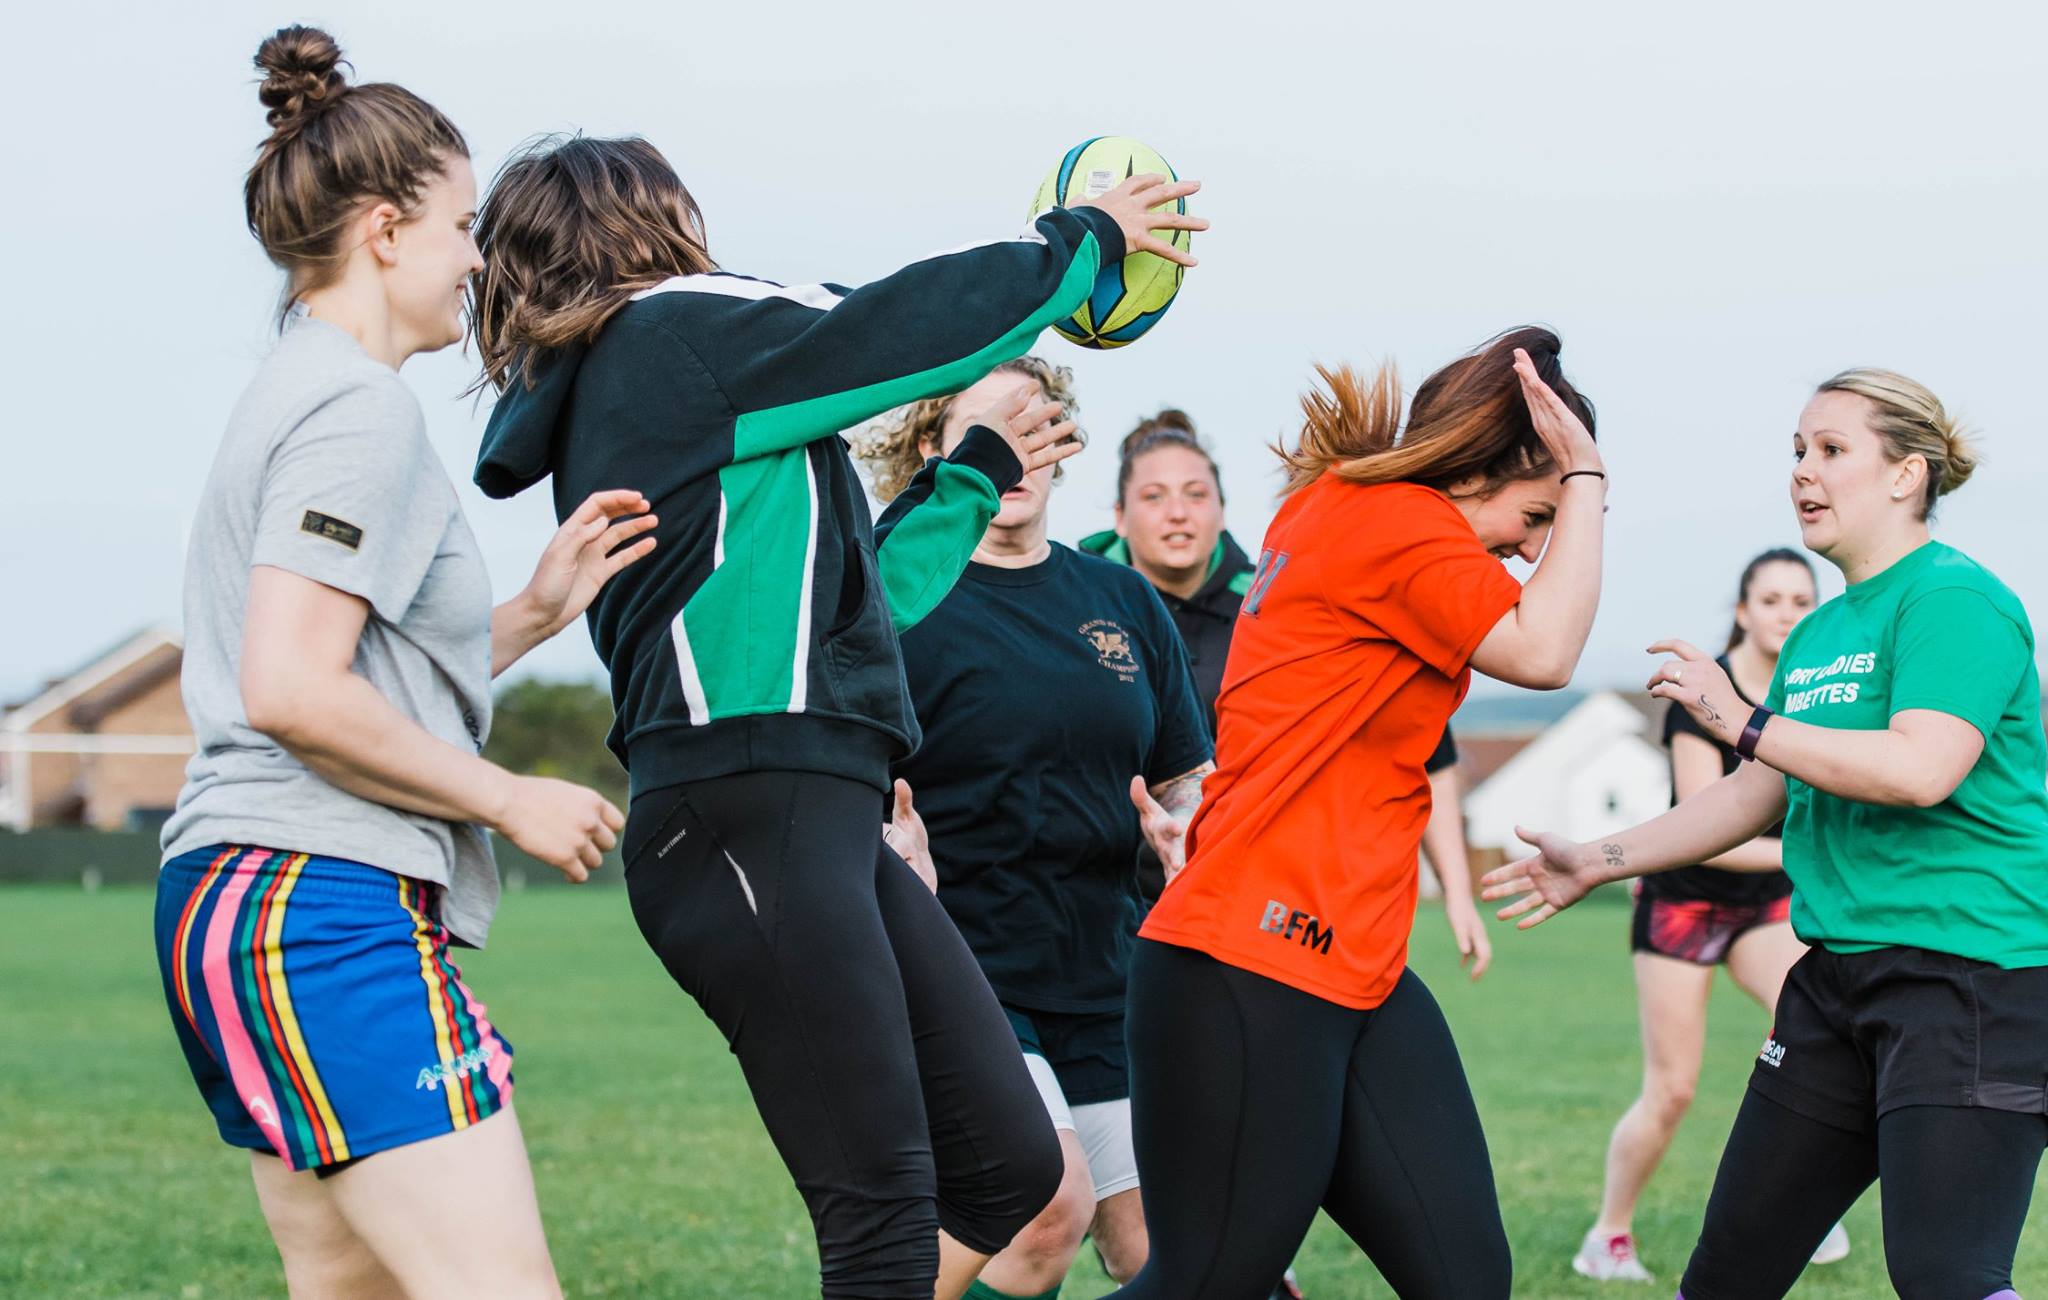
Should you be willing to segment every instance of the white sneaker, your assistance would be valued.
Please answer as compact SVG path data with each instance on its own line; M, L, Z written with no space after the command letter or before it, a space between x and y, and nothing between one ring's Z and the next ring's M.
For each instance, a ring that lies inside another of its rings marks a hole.
M1588 1233L1572 1263L1573 1271L1583 1277L1600 1281L1653 1282L1654 1278L1641 1263L1637 1256L1632 1234L1605 1236L1596 1231Z
M1847 1257L1850 1252L1850 1243L1844 1227L1839 1221L1830 1230L1811 1258L1811 1264L1822 1265L1838 1262Z

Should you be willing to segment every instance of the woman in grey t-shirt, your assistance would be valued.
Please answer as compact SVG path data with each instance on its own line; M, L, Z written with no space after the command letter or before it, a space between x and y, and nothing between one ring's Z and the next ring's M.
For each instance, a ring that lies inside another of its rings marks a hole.
M398 366L461 339L465 281L482 263L470 230L476 191L463 137L443 115L395 84L346 85L327 34L296 26L267 39L256 56L272 127L245 184L250 228L290 278L285 332L236 405L204 489L186 568L184 695L199 746L165 834L156 939L168 1003L191 1070L226 1142L251 1149L254 1180L293 1294L558 1295L511 1096L511 1052L449 960L450 943L482 944L498 894L486 827L580 882L614 844L623 816L597 793L564 782L512 775L478 756L490 719L490 678L577 616L608 577L653 548L645 500L635 491L598 492L565 522L521 595L494 609L482 558Z

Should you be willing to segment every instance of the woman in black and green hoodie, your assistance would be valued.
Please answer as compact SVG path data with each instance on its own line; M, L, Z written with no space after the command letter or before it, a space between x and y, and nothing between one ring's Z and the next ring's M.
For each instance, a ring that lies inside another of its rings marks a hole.
M582 500L588 481L638 488L660 518L655 555L610 585L588 612L595 646L610 670L617 718L609 743L629 769L633 795L624 842L631 905L647 942L726 1035L815 1223L825 1296L952 1295L1052 1196L1061 1154L996 1000L936 899L883 838L877 815L890 764L918 743L895 636L945 597L1010 485L1069 453L1054 407L1011 401L987 415L948 458L931 462L874 527L839 432L902 402L967 386L1083 302L1101 266L1139 249L1190 262L1149 232L1205 226L1175 211L1196 185L1136 177L1089 205L1045 212L1022 237L928 257L865 287L787 286L715 270L695 204L661 154L643 141L572 138L534 146L504 168L479 212L475 323L486 383L499 390L475 476L487 494L506 497L551 475L558 510ZM899 844L920 838L906 801L899 801Z

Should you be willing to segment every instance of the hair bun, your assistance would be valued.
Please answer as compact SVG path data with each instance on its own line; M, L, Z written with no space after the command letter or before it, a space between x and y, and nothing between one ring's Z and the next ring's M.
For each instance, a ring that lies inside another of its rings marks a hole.
M1143 417L1123 441L1120 448L1120 456L1127 458L1136 454L1163 433L1167 435L1166 441L1180 442L1199 446L1199 436L1191 416L1178 408L1163 408L1154 415Z
M1944 418L1938 427L1946 447L1947 454L1941 472L1938 490L1941 496L1956 491L1970 479L1980 461L1972 439L1957 422Z
M295 25L281 28L262 43L253 60L257 69L265 74L258 93L260 102L267 108L267 122L278 135L295 131L314 115L336 102L348 87L339 67L343 64L341 48L327 32L317 28Z

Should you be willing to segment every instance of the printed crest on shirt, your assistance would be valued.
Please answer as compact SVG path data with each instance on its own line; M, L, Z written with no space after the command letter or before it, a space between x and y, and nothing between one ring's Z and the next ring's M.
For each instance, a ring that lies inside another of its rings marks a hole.
M1082 625L1078 632L1095 648L1098 662L1105 668L1117 673L1121 681L1134 682L1141 667L1136 657L1134 638L1118 623L1105 619L1096 619Z

